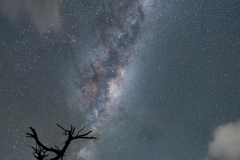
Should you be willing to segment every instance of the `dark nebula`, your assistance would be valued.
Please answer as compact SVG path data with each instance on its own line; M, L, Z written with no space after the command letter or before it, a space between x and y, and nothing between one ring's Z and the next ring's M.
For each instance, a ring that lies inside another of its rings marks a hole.
M73 76L73 85L80 90L82 94L81 101L84 101L84 107L90 107L90 111L96 108L100 111L104 111L102 105L103 105L112 98L109 94L110 87L109 86L112 81L118 81L118 83L122 79L120 70L124 70L127 65L128 65L131 54L132 48L138 40L140 36L141 31L141 27L144 20L144 15L143 8L142 4L137 1L130 1L126 0L124 1L116 1L106 2L101 9L96 17L95 22L98 27L97 31L95 31L98 35L97 43L98 43L97 47L88 60L84 60L85 65L80 67L78 66L78 62L79 63L75 57L73 59L75 67L75 72ZM84 53L79 53L76 46L80 45L76 41L74 44L70 44L72 49L72 55L82 54Z

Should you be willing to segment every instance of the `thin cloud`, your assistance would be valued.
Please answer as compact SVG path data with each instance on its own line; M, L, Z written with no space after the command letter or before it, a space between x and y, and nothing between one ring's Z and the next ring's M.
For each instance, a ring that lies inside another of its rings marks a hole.
M213 141L209 143L209 148L208 153L211 158L216 158L222 160L239 160L240 158L240 121L235 123L230 123L217 127L215 131L214 132L214 137Z
M36 28L41 32L45 30L46 29L52 28L56 29L60 26L59 15L60 5L60 1L56 0L33 0L35 1L29 0L0 0L0 14L11 20L16 22L17 20L22 14L23 13L27 14L29 19L33 22Z

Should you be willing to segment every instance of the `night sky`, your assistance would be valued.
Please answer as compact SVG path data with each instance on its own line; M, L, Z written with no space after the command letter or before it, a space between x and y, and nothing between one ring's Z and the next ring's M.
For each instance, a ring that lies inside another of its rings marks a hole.
M0 134L0 160L33 160L32 149L26 145L35 145L35 141L26 137L26 132L30 132L29 126L35 128L41 141L47 146L62 146L66 138L57 123L67 129L72 125L79 130L85 125L84 133L92 129L91 136L96 136L97 140L78 139L73 141L67 151L64 159L69 160L220 160L240 160L240 0L214 0L210 1L200 0L73 0L66 1L48 0L0 0Z

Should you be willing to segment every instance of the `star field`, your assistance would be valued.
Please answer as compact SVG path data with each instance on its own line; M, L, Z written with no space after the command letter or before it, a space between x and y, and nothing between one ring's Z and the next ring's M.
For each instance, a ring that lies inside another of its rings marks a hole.
M28 0L10 2L6 0L1 0L0 5L0 127L1 132L0 141L0 157L4 160L30 160L34 159L31 148L26 145L35 145L35 142L25 136L30 126L35 128L41 141L47 146L61 146L65 139L56 123L60 124L69 129L71 124L80 130L85 124L85 131L93 130L92 135L96 136L98 140L76 140L71 144L66 153L65 159L92 160L137 160L224 160L231 159L236 160L240 158L240 132L239 128L240 112L240 86L239 82L240 74L240 3L235 0L198 1L178 0L125 0L121 1L113 0L93 1L89 0L77 1L55 1L45 0L41 2Z

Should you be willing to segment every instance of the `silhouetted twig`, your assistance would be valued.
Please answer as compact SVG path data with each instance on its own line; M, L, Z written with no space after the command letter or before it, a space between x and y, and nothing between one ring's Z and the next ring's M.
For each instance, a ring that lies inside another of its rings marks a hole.
M48 156L47 152L52 152L56 154L56 156L55 157L50 159L51 160L57 160L61 159L62 160L65 152L71 141L75 140L76 139L97 139L97 138L92 136L90 137L87 136L93 131L90 131L84 134L80 134L84 129L85 125L81 130L79 130L76 136L73 135L75 130L75 126L74 128L71 124L71 129L69 130L64 129L63 127L58 124L57 124L64 132L63 134L66 136L68 136L67 140L64 145L62 149L58 149L60 148L55 145L55 148L48 147L42 144L38 138L37 134L34 128L30 127L29 127L32 132L33 133L25 133L28 135L25 137L33 138L36 142L36 148L29 146L30 147L34 150L33 154L35 158L39 160L43 160L47 158L44 158Z

